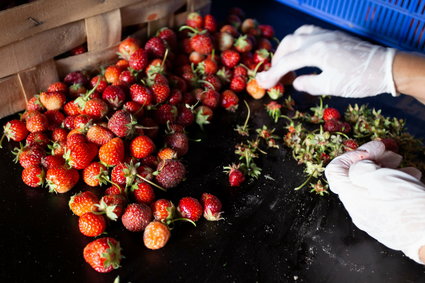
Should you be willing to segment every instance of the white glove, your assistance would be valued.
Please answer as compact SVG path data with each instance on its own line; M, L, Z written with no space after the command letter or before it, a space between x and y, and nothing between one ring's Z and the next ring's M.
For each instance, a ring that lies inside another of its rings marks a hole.
M419 263L424 264L419 257L419 249L425 245L425 185L420 182L421 172L413 167L397 169L402 159L400 155L386 150L383 143L379 141L372 141L362 146L357 150L346 153L334 159L326 168L325 172L331 190L338 195L351 217L354 224L359 228L389 248L402 251L405 255Z
M332 95L357 98L377 95L383 93L391 93L393 97L397 95L392 73L392 68L395 50L371 44L339 31L330 31L311 25L303 25L292 34L285 37L277 48L272 60L272 67L267 71L258 73L256 78L260 86L267 89L275 86L282 76L291 71L306 67L318 67L323 71L318 75L304 75L296 78L293 84L295 89L315 95Z

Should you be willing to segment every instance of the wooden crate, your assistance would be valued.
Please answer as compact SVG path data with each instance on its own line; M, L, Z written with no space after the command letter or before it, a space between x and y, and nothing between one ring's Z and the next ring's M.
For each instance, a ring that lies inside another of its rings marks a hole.
M26 103L34 94L47 88L50 83L57 81L66 74L72 71L88 69L110 62L116 57L117 46L122 39L123 29L134 26L137 32L132 35L142 40L156 32L158 28L165 26L173 27L183 24L188 13L194 11L207 12L210 7L210 0L79 0L69 1L47 0L39 0L34 2L9 9L0 12L0 24L2 31L0 35L0 56L2 63L0 70L0 118L25 109ZM87 42L87 52L79 55L59 59L55 57Z

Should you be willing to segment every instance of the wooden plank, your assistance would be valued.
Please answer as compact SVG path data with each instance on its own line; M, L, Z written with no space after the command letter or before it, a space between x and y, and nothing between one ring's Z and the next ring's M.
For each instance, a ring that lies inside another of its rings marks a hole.
M150 2L148 3L144 2L128 6L121 9L122 19L122 26L128 26L133 25L141 23L149 22L164 18L171 14L174 14L175 12L186 4L186 0L162 0L158 1Z
M117 46L113 46L106 49L88 52L78 55L69 57L62 59L56 61L56 66L58 71L59 77L63 77L70 72L80 70L93 70L103 65L104 66L114 61L117 57L116 53L117 51Z
M8 66L4 68L0 68L0 78L2 78L21 71L32 67L46 61L75 47L84 43L86 39L84 21L78 21L47 31L38 34L32 37L26 39L0 48L0 56L3 66Z
M120 8L112 11L91 17L87 18L85 22L87 38L88 51L101 50L118 44L121 39L122 26L121 25L121 17Z
M163 18L161 18L157 20L148 22L147 31L148 38L149 37L151 37L155 35L156 31L162 27L171 25L169 23L169 18L167 17Z
M20 81L18 75L16 75L0 80L0 92L1 96L0 111L0 118L2 118L20 111L24 110L26 107L26 100L21 87Z
M35 94L48 88L50 84L59 80L58 74L56 69L56 65L53 59L45 62L35 67L28 70L23 71L18 74L21 84L23 93L27 100L31 98Z
M133 4L140 2L148 3L153 0L111 0L107 1L103 0L77 0L69 1L47 0L39 0L28 4L20 5L10 9L0 11L0 24L2 31L0 35L0 47L47 30L72 22L77 21Z

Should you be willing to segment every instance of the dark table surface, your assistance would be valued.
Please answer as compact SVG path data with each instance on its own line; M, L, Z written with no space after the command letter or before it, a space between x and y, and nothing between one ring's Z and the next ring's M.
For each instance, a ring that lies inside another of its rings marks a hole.
M215 194L224 201L225 220L218 222L200 221L196 228L184 223L177 225L168 244L162 250L150 251L144 247L141 234L126 232L118 223L109 228L109 235L116 237L121 241L125 257L121 268L108 274L99 274L83 261L82 249L91 239L81 235L77 227L78 220L68 208L67 203L71 194L88 188L81 184L70 193L62 195L49 194L45 189L31 189L25 186L20 179L21 169L13 163L10 151L16 144L7 144L0 152L0 186L2 193L0 200L0 248L2 255L0 262L0 282L91 282L112 282L118 274L123 282L353 282L425 282L425 269L398 252L388 249L354 226L336 195L321 197L311 194L307 190L293 191L304 179L302 171L285 148L269 150L268 155L261 158L259 164L273 180L262 177L237 189L228 187L226 177L222 172L222 167L234 161L233 146L242 139L233 132L234 125L243 122L246 112L243 108L235 114L220 112L205 133L193 128L189 133L192 138L203 138L201 143L193 142L185 161L188 168L188 178L183 184L165 195L173 200L189 195L198 198L203 191ZM239 6L244 8L249 16L274 26L278 37L282 37L303 24L311 23L330 28L333 27L276 2L266 1L251 3L243 1L213 1L212 12L221 18L230 6ZM425 137L423 106L405 95L394 99L387 94L378 97L359 100L334 98L328 103L343 110L350 103L365 103L383 109L384 114L406 118L409 131L419 137ZM249 101L253 114L250 124L253 129L265 124L272 125L263 108L264 101ZM289 90L303 110L317 101L310 96Z

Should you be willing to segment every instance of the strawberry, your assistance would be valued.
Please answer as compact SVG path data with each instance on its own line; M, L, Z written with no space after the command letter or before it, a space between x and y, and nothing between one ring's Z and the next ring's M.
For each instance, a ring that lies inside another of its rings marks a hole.
M47 170L46 177L46 181L50 192L65 193L72 189L77 183L79 179L79 175L77 170L72 168L68 169L61 167L51 168Z
M51 84L50 84L48 88L47 87L47 92L63 92L65 95L68 91L68 86L63 82L55 82Z
M235 27L231 25L225 25L221 27L220 32L223 33L227 33L233 36L234 37L238 36L239 34L239 33Z
M181 103L183 100L183 96L182 92L178 89L173 89L170 94L169 103L173 105L177 105Z
M82 143L86 143L87 141L87 139L85 135L77 132L78 133L72 133L70 132L67 137L66 143L66 147L69 149L70 149L76 144Z
M132 203L127 206L124 213L121 218L123 224L126 229L132 232L139 232L143 231L153 218L151 208L147 205L143 203Z
M28 110L32 110L41 111L45 110L45 109L39 98L39 95L34 95L33 97L28 100L26 109Z
M192 110L184 105L182 105L178 107L178 115L176 121L176 123L185 127L190 125L194 123L195 117Z
M137 78L136 79L137 74L136 73L129 70L125 70L120 73L119 78L120 85L127 86L127 87L131 85L136 82Z
M231 24L230 25L237 29L239 29L241 25L241 21L242 22L240 17L234 14L229 14L227 18L227 22Z
M246 90L254 99L260 99L265 95L266 91L266 90L260 87L256 79L252 79L247 83Z
M186 25L187 25L196 29L202 29L204 22L204 21L201 15L197 12L192 12L190 13L189 13L186 19Z
M14 160L15 162L19 161L20 165L24 168L26 168L32 166L40 165L42 159L45 155L46 154L44 149L37 145L33 146L29 146L23 147L21 143L19 148L15 148L12 153L16 156Z
M27 186L33 187L35 188L43 185L44 183L44 170L39 166L32 166L25 168L22 172L22 179Z
M106 228L106 221L104 216L102 215L95 214L92 212L86 212L79 217L79 221L78 224L80 232L84 235L90 237L96 237L100 235L105 232Z
M60 141L59 142L55 142L51 145L48 145L48 147L51 151L51 154L55 156L60 156L62 159L63 154L65 153L66 143L67 142Z
M189 146L189 140L186 134L184 133L180 133L176 132L178 133L173 133L169 135L165 138L165 142L171 149L175 150L179 158L180 157L184 155L188 152Z
M66 129L62 128L57 128L53 130L52 135L52 140L56 142L62 141L65 142L67 137L68 131Z
M64 158L69 165L73 168L78 169L84 169L89 166L91 162L97 154L97 148L95 144L91 143L76 143L70 148L65 151Z
M134 52L140 48L139 44L138 44L137 40L131 37L128 37L122 41L121 42L118 47L119 56L127 60L129 60L131 56Z
M208 30L210 33L214 33L217 29L217 24L216 20L213 15L207 14L204 18L204 29Z
M145 69L148 65L149 61L148 57L148 53L142 48L138 48L130 57L129 60L129 65L133 70L137 71L141 71Z
M173 203L169 200L164 199L160 199L155 201L152 205L153 217L154 215L155 220L160 221L165 223L170 220L174 219L176 209Z
M203 208L201 204L197 199L190 197L184 197L182 198L181 198L178 205L177 210L183 218L187 218L195 222L199 220L203 213Z
M195 110L196 115L195 113L196 122L201 128L202 129L204 124L209 124L212 118L213 114L213 113L212 109L206 106L198 106Z
M236 40L234 44L235 50L241 53L249 52L252 50L253 46L253 44L249 37L246 36L248 35L240 35Z
M155 149L155 145L153 141L147 136L142 135L135 138L131 141L130 148L130 152L131 156L132 156L139 159L139 158L143 158L148 156L152 154Z
M171 29L167 27L163 27L157 31L156 36L164 40L171 49L175 49L177 46L177 37L174 31Z
M78 104L75 103L75 101L70 101L64 105L63 109L66 115L69 115L67 116L82 114L82 111L78 105Z
M204 209L203 212L203 217L209 221L216 221L224 219L221 217L222 211L221 212L222 206L222 204L220 200L215 196L211 194L207 193L203 193L201 198L201 202Z
M212 109L215 109L218 105L220 101L220 93L212 89L206 89L203 93L201 99L202 104Z
M73 132L85 133L92 123L92 119L91 117L87 115L86 115L83 114L75 116L73 121L74 125L73 128L74 130L69 133Z
M259 25L258 27L261 31L262 36L267 37L265 38L270 38L270 39L274 37L274 30L272 26L270 25Z
M245 180L245 175L239 170L239 166L237 165L233 165L229 167L229 176L228 178L230 186L235 187L239 187Z
M157 182L163 187L167 189L176 187L184 178L186 173L185 167L180 161L176 160L163 160L158 164L157 169L158 173L155 177Z
M206 55L211 53L213 49L213 43L211 38L209 35L202 33L196 33L190 40L190 45L193 50L201 54Z
M257 28L258 24L256 20L251 18L248 18L243 21L241 26L241 30L243 33L247 33L250 29L254 29Z
M157 155L161 160L172 159L176 159L177 157L177 152L174 150L168 147L167 147L160 150Z
M94 205L99 203L99 199L98 198L95 194L90 191L86 191L84 192L80 192L71 196L71 197L68 204L70 209L75 215L80 216L88 212L92 212L94 208Z
M151 88L155 99L155 101L157 104L162 103L164 103L169 96L170 94L170 89L168 84L158 83L154 83Z
M102 75L98 75L91 78L93 79L90 80L90 84L92 88L95 88L96 86L96 91L100 93L102 93L107 86L108 86L108 82L107 82L105 77Z
M82 176L83 176L83 181L88 185L92 187L100 186L107 183L106 180L108 177L108 172L105 166L102 164L98 162L93 162L90 164L85 168L84 168Z
M212 89L218 91L221 89L222 85L221 81L218 76L212 75L206 75L203 81L205 81L203 85L205 88Z
M341 129L341 124L336 120L332 119L325 122L323 128L324 130L332 133L333 132L339 132Z
M110 194L108 195L104 195L101 199L99 203L95 205L96 212L99 213L105 213L106 216L110 219L114 221L118 220L123 214L124 212L124 208L127 202L127 200L125 196L121 194Z
M113 138L114 138L114 134L109 129L99 125L92 125L88 130L86 136L87 134L87 140L98 145L103 145L109 141Z
M63 122L65 118L64 114L58 110L49 110L44 113L45 114L48 120L48 130L53 130L56 128L60 127Z
M220 32L215 34L215 38L218 46L218 48L220 51L224 51L232 48L234 43L234 38L230 33L226 32Z
M197 69L201 74L211 75L217 73L218 69L217 63L213 60L208 58L198 64Z
M148 136L153 139L154 138L158 135L159 130L158 129L159 127L157 123L155 120L149 117L143 117L141 120L141 125L146 128L144 128L144 134Z
M88 51L87 50L83 45L79 46L78 46L72 49L70 52L72 56L79 55L84 53Z
M124 110L117 110L112 116L109 120L108 123L108 127L113 133L119 137L124 137L131 136L134 132L137 122L134 118L128 111Z
M115 64L116 67L120 68L121 71L125 70L129 68L129 64L128 60L124 59L119 59Z
M223 65L229 68L233 68L234 67L238 64L240 60L240 56L239 53L234 50L230 49L226 50L221 53L221 61Z
M120 185L120 186L113 185L109 187L105 190L105 195L115 195L126 194L125 186Z
M237 95L231 90L226 90L222 93L221 98L221 106L225 109L232 112L235 112L238 107L239 99Z
M189 56L189 61L194 64L198 64L205 59L205 55L199 53L195 51L192 51Z
M131 97L132 100L145 106L151 105L154 99L153 94L150 88L149 87L138 84L132 84L129 90Z
M50 141L46 133L44 132L33 132L28 135L26 139L26 145L31 146L35 145L39 145L40 147L45 148L48 144Z
M340 127L339 131L345 134L347 134L351 132L351 125L347 122L340 122Z
M326 122L330 120L340 120L341 116L340 112L336 109L334 108L328 107L323 110L323 120Z
M102 94L102 99L106 101L108 104L114 108L119 108L124 103L126 99L126 95L122 88L119 86L115 85L111 85L111 86L106 87Z
M153 250L159 249L165 246L168 241L170 237L170 231L167 225L157 221L151 221L147 226L144 231L143 240L146 247Z
M273 46L269 39L265 38L259 38L258 42L257 43L257 49L262 50L260 49L264 49L270 52L274 51L273 50Z
M34 112L26 121L26 127L29 132L39 132L47 130L48 126L48 121L47 117L43 114L39 112Z
M158 37L151 37L146 43L144 47L145 50L150 58L163 58L165 53L166 48L164 43L162 39Z
M350 151L355 150L359 147L358 143L355 140L351 139L347 139L349 140L344 140L343 142L343 146L345 151Z
M120 267L121 255L121 248L119 242L113 238L109 237L104 237L95 240L86 245L83 252L84 258L87 263L94 269L98 272L105 273L109 272Z
M283 96L284 91L284 87L279 81L278 84L271 88L267 90L267 92L269 96L272 100L276 100Z
M88 81L87 76L81 72L80 71L76 71L67 74L64 79L64 82L68 85L78 84L83 86L87 85Z
M155 112L155 119L158 123L162 125L168 123L174 123L176 120L178 113L177 107L173 105L169 104L161 104Z
M123 69L117 66L111 65L112 66L108 66L105 71L104 76L107 82L114 85L118 85L120 82L119 77L122 70Z
M108 104L103 100L99 98L94 98L87 101L83 109L83 113L86 115L93 117L93 119L99 120L103 118L108 113L109 107L108 109Z
M12 140L18 142L23 141L27 136L29 132L28 131L25 122L18 120L13 120L9 121L3 126L4 132L4 136L9 140L7 141Z
M396 140L392 138L382 138L381 140L384 144L385 145L385 149L397 153L399 152L399 146Z
M135 183L131 188L134 195L134 197L137 203L141 203L150 204L155 200L155 194L153 189L152 186L145 182L141 182L139 183Z
M44 168L48 169L52 168L63 167L64 164L65 166L65 161L62 156L48 155L46 156L45 156L41 159L41 163Z
M122 140L118 137L112 139L108 142L100 147L99 152L99 157L100 161L104 163L107 166L111 166L116 165L123 161L124 159L124 144Z
M86 93L87 92L87 88L84 86L80 84L72 84L69 88L69 92L68 96L72 98L77 98L82 95Z

